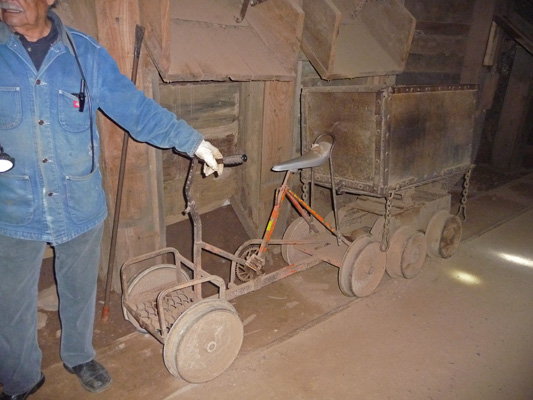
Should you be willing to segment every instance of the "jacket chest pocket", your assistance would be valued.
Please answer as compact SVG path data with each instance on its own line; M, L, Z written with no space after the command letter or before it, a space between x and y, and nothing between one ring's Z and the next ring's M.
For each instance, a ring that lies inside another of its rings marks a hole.
M0 87L0 129L12 129L18 126L22 120L22 104L20 91L20 87Z
M80 106L78 97L70 93L60 90L58 91L58 116L61 127L67 131L72 132L83 132L89 128L90 118L88 107L85 108L83 112L80 112Z

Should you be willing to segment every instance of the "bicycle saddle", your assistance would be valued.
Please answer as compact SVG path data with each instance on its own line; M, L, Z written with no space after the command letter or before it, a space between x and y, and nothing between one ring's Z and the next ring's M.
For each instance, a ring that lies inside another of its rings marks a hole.
M332 145L332 143L323 140L322 142L312 145L311 149L303 155L293 159L283 162L272 167L272 170L277 172L286 171L295 171L299 169L310 168L320 166L329 158Z

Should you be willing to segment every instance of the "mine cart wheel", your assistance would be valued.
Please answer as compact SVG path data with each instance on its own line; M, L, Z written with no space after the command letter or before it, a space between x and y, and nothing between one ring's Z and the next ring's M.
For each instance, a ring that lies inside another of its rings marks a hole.
M458 248L461 239L462 231L462 221L456 216L451 214L445 210L441 210L431 217L426 230L426 236L428 244L428 255L435 258L449 258L454 255Z
M410 226L402 226L392 235L389 248L387 252L386 270L389 276L396 278L405 278L409 279L415 277L421 270L426 258L428 245L424 233L416 230Z
M243 264L232 261L231 266L231 270L234 270L237 277L241 282L247 282L254 278L257 274L253 269ZM256 244L249 244L245 243L239 247L235 253L235 256L239 257L245 260L247 260L252 256L258 253L260 246Z
M381 281L384 275L386 266L386 253L381 251L380 247L380 243L370 236L361 236L351 243L344 255L339 272L339 286L343 294L347 296L365 297L370 295L377 287Z
M164 362L169 372L174 376L191 383L201 383L209 381L219 376L232 364L239 352L243 341L244 331L243 325L233 306L225 300L217 299L207 299L199 302L188 309L179 317L171 328L164 344Z
M312 230L311 232L309 226L303 217L297 217L288 227L284 233L283 240L301 240L310 239L312 235L316 235ZM294 245L282 245L281 248L282 258L289 264L296 264L310 256L306 253L296 249ZM326 228L319 222L314 219L312 223L318 230L319 234L325 232Z
M189 277L181 266L177 266L173 264L159 264L141 271L132 277L129 281L127 289L128 296L133 296L169 285L183 283L189 281ZM122 304L123 314L126 320L133 324L136 329L140 332L147 332L142 328L141 328L138 322L129 312L124 305L124 296L122 299ZM157 293L154 293L154 300L156 299Z

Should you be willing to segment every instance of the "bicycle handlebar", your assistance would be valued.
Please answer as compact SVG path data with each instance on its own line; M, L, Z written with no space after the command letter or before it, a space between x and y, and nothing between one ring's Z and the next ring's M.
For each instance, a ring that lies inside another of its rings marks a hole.
M223 164L227 166L235 165L239 165L242 164L247 161L247 155L245 154L236 154L234 155L226 156L221 159L216 159L217 162Z
M226 166L240 165L247 161L247 155L245 154L233 154L235 155L225 156L222 158L216 158L217 163L222 164ZM204 160L196 156L195 158L200 162L202 163L206 162Z

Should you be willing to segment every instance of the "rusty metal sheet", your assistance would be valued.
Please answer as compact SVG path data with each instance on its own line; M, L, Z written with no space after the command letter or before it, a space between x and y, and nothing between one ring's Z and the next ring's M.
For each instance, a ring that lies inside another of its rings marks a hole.
M302 122L303 132L302 145L305 150L319 134L329 131L336 139L333 155L336 188L346 192L385 196L392 190L410 187L447 177L465 171L470 167L477 88L473 85L449 85L443 86L371 87L325 87L304 89L302 93ZM315 171L315 183L331 187L328 165L324 165ZM310 180L310 171L302 171L304 182Z
M441 90L408 92L404 93L400 92L391 94L387 115L390 115L390 120L388 178L388 186L393 187L409 182L419 183L450 175L459 169L469 167L471 160L474 119L476 100L475 90Z
M309 148L317 136L324 132L330 132L335 138L335 146L333 150L333 157L336 176L342 181L346 179L365 189L371 189L374 185L376 154L375 111L376 91L361 91L361 88L321 88L317 90L312 89L304 90L303 97L303 114L302 119L304 132L303 141L303 149ZM320 181L329 181L329 168L325 165L316 169L316 175ZM309 171L304 171L305 175Z

